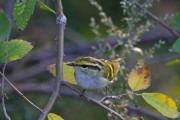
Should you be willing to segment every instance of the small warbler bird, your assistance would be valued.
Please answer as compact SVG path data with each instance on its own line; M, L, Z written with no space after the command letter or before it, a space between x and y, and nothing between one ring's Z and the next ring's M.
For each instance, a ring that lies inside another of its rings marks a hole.
M118 73L120 68L120 64L121 58L118 58L110 61L103 59L99 59L92 57L83 57L75 59L73 62L66 63L68 64L66 65L72 66L75 68L75 72L74 75L77 82L79 86L83 88L84 89L92 90L99 89L107 87L108 84L116 77Z

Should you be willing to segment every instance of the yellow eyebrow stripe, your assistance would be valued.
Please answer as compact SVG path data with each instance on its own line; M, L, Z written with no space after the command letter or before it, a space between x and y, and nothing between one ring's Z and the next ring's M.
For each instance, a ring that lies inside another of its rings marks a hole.
M87 56L89 57L84 57L78 58L73 62L74 66L89 67L100 70L103 70L103 77L109 80L113 80L117 75L120 69L120 64L121 58L119 58L112 60L108 61L110 60L100 59L98 59L93 57Z
M76 59L75 62L80 65L87 64L85 65L95 66L99 66L97 67L102 68L104 65L100 60L92 57L83 57L83 59L81 58Z

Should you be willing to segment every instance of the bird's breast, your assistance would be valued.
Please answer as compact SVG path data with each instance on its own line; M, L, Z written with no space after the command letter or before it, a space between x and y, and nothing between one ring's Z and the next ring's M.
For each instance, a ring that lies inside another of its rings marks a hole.
M75 78L79 86L85 89L91 89L89 90L97 89L101 89L107 86L109 82L107 79L100 76L91 76L87 74L85 74L82 72L75 71Z

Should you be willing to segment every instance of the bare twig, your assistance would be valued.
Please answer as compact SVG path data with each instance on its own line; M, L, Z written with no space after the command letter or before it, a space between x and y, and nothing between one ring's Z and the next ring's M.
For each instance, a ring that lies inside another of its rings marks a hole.
M84 94L82 95L82 92L73 87L69 84L67 82L63 82L63 84L64 84L71 89L76 92L81 96L88 101L98 105L99 106L103 108L109 112L110 113L114 115L120 119L124 120L123 116L121 116L121 115L110 108L106 106L99 101L95 99L91 98Z
M12 88L13 86L13 88L19 95L20 93L20 97L21 96L34 107L40 111L43 112L43 110L37 106L32 102L25 96L24 95L24 94L15 87L6 77L2 72L0 72L1 76L9 83Z
M122 97L127 95L126 92L125 94L121 94L117 96L112 95L103 97L100 101L101 102L102 102L108 99L114 99L118 100L122 98Z
M5 117L7 120L11 120L11 119L6 110L5 100L4 99L5 97L4 93L5 95L4 90L4 77L2 78L1 87L2 101L2 106ZM7 61L3 67L3 73L2 74L4 75L7 63Z
M165 28L176 37L178 37L176 38L180 37L178 33L172 28L168 25L162 21L156 16L147 10L143 8L144 7L135 0L134 1L136 5L136 6L145 11L148 15L162 26Z
M51 109L54 104L57 97L58 97L61 81L63 78L63 72L62 74L63 69L62 65L63 65L64 46L64 30L66 22L66 18L63 13L63 9L62 5L61 0L56 0L56 7L57 21L56 21L58 25L59 30L58 31L57 45L56 62L56 77L55 86L54 86L55 88L49 100L49 101L44 109L44 112L40 115L39 120L45 120L47 115Z
M4 92L4 81L5 81L3 77L2 79L2 86L1 90L2 94L2 106L5 117L7 120L11 120L11 119L7 112L4 98L5 98L4 95L5 95ZM6 51L6 61L3 67L3 72L2 70L4 76L6 68L6 67L8 63L9 53L8 54L9 40L9 36L6 41L7 42Z

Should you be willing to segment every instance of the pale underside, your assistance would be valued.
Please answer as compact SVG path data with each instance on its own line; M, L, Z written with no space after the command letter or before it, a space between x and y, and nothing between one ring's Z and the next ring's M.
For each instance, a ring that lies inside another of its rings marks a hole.
M87 73L83 73L86 71L76 70L79 68L74 68L76 69L75 72L75 78L79 86L83 88L84 89L94 90L95 89L101 89L106 87L110 82L110 81L103 77L102 77L101 73L98 74L96 73L89 75Z

